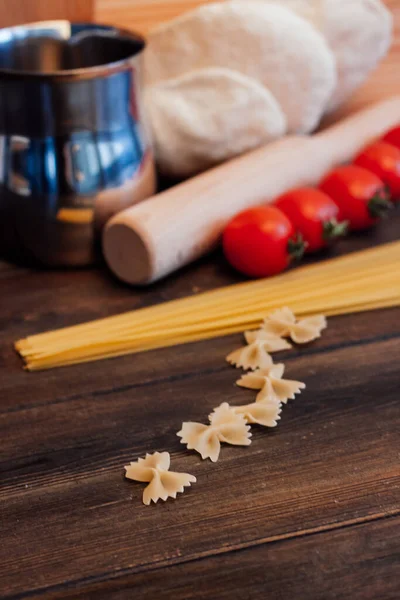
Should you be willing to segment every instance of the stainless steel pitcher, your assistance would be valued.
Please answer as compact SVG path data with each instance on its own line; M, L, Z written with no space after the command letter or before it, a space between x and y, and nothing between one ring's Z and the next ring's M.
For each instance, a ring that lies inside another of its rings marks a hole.
M151 195L155 190L153 159L142 118L140 102L140 55L146 43L140 36L116 28L90 24L72 24L66 21L40 23L0 30L0 251L3 255L38 261L47 265L87 265L93 261L96 233L113 214Z

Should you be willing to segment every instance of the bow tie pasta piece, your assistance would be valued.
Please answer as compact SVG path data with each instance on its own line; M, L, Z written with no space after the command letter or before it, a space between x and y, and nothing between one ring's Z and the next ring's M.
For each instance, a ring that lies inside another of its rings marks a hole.
M264 0L270 4L276 3L294 11L298 15L306 19L322 33L335 57L338 75L338 81L327 110L334 110L350 97L355 90L364 82L382 59L387 53L392 41L393 19L391 13L381 0Z
M255 372L247 374L237 381L237 385L244 388L260 390L255 402L270 402L278 404L286 404L289 399L294 399L296 394L299 394L306 387L304 383L299 381L283 379L284 369L284 365L278 364L271 368L255 370Z
M190 474L170 472L170 456L168 452L160 453L157 452L153 454L147 454L145 459L141 458L125 467L125 476L129 479L140 482L145 482L149 484L145 489L143 493L143 503L148 506L152 500L155 504L159 499L166 501L169 497L176 499L177 493L183 493L185 488L196 482L196 478Z
M267 368L273 364L269 352L277 352L288 349L290 346L286 341L277 337L273 338L272 337L261 341L256 341L229 354L226 359L232 365L245 370L255 370L261 368Z
M242 415L237 415L227 403L223 403L209 415L209 420L212 428L218 430L218 435L219 441L232 445L247 446L251 444L251 437L250 428L246 425L246 421Z
M282 411L281 404L274 402L256 402L251 404L237 407L232 407L235 413L243 415L243 416L249 424L257 424L266 427L270 427L272 428L277 426L280 419L280 415Z
M148 112L157 163L164 174L176 177L189 177L283 136L287 130L286 118L272 94L259 82L232 70L221 68L207 68L194 71L147 88L145 92L145 103Z
M213 412L209 417L210 425L205 425L191 422L183 423L182 428L177 434L181 439L181 443L186 445L188 449L197 451L201 456L203 460L209 458L213 462L217 462L220 454L221 447L221 443L226 443L231 445L246 446L251 444L251 436L250 429L243 415L235 413L227 403L224 403Z
M325 317L321 315L310 317L298 321L295 326L292 327L291 338L296 344L305 344L313 341L321 337L321 333L327 326L327 322Z
M333 55L321 34L306 20L286 8L257 1L230 0L226 2L206 4L154 29L148 37L148 43L144 56L144 71L146 87L177 77L195 70L213 67L220 67L233 70L262 84L271 92L286 117L289 131L293 133L306 133L312 131L318 124L336 85L336 67Z
M306 387L304 383L299 381L293 380L278 379L271 377L265 384L257 398L257 401L260 402L267 398L271 398L276 402L287 404L288 400L294 400L296 395L301 393Z
M217 433L208 425L192 422L187 422L182 424L182 429L177 434L181 439L181 443L186 445L188 449L197 451L201 456L203 460L210 458L213 463L218 461L220 450L220 444Z
M268 365L264 366L262 369L258 369L253 372L243 376L236 382L238 386L243 387L247 389L259 390L263 387L267 378L272 377L279 379L283 376L285 368L284 364L280 363L274 364L270 356L270 361Z
M296 344L305 344L315 340L321 336L321 332L327 327L327 322L325 317L321 315L310 317L297 321L295 315L289 308L285 307L274 312L265 319L262 329L266 332L266 335L286 337L290 337Z
M267 331L263 329L258 330L250 331L245 332L244 334L247 344L251 344L258 341L261 342L270 342L271 346L276 348L276 350L270 350L270 352L274 352L292 349L292 345L287 341L283 339L276 335L272 334Z
M284 307L275 311L266 317L262 328L266 335L273 336L273 335L281 337L285 336L290 337L291 328L296 324L296 318L294 314L288 307Z

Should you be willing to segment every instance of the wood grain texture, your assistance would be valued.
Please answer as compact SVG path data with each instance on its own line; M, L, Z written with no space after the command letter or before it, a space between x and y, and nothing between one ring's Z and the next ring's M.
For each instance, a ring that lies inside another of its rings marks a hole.
M97 0L96 5L96 19L106 22L128 25L141 33L146 33L152 28L158 24L167 21L195 8L200 5L221 0L112 0Z
M116 581L88 584L84 593L74 590L58 593L54 591L39 598L56 600L60 598L67 600L123 600L157 598L157 600L171 600L171 588L174 600L240 600L266 597L284 599L307 600L311 597L317 600L337 600L345 597L346 590L352 589L352 599L375 600L398 600L398 571L399 553L397 533L400 525L400 518L388 518L328 532L315 532L304 537L275 542L216 556L210 559L187 563L132 576L126 575ZM242 591L245 580L246 592ZM309 590L316 590L312 595Z
M248 449L224 448L220 462L214 466L185 451L175 434L184 419L202 420L220 402L243 403L253 395L233 386L238 373L223 362L226 354L242 341L238 336L94 364L32 375L22 371L10 343L20 335L190 293L193 288L207 289L234 279L214 257L145 293L133 292L104 277L103 270L58 273L5 269L0 272L2 284L6 290L0 308L2 326L0 412L1 523L0 576L2 598L98 597L101 589L104 598L165 597L178 586L180 598L223 598L230 591L242 597L262 598L273 583L277 594L289 566L254 585L229 575L242 567L252 581L268 556L275 566L280 564L279 554L274 559L275 543L280 543L282 557L290 566L286 589L301 583L298 598L323 598L328 581L334 581L335 570L329 572L334 544L348 548L347 571L341 583L348 598L369 598L362 582L367 560L384 579L375 584L384 599L393 597L394 542L380 533L379 549L368 549L365 542L359 542L357 525L364 524L367 538L380 531L380 520L400 513L400 473L398 455L399 416L398 404L400 345L400 313L398 309L332 319L330 328L317 344L281 355L290 376L306 380L309 389L285 409L282 422L277 430L255 429L253 443ZM199 480L180 500L149 508L141 504L142 486L123 479L123 466L148 451L170 450L174 468L195 474ZM342 252L399 235L400 215L376 232L376 238L360 236L344 242ZM314 573L307 574L304 561L311 536L315 545L311 555L320 557ZM208 574L199 590L189 579L196 579ZM340 528L346 528L348 538L335 538ZM222 564L228 575L217 584ZM337 570L346 568L342 559Z
M281 355L290 376L307 381L308 389L285 408L282 421L277 430L254 429L253 444L247 449L225 447L217 464L200 461L196 454L185 452L175 434L184 419L203 420L210 410L223 401L242 403L253 395L233 386L239 373L224 363L224 356L242 341L237 336L103 362L34 374L24 372L11 344L17 339L30 334L196 293L238 281L217 253L147 290L132 290L113 280L103 267L78 271L43 271L27 269L0 262L0 597L4 600L33 598L39 600L133 600L260 600L267 597L278 600L398 600L400 511L399 412L400 309L332 319L323 337L313 345ZM142 485L124 480L123 466L148 451L171 451L173 468L195 474L199 482L176 501L145 508L141 503ZM347 252L399 238L400 211L373 232L345 240L333 253ZM138 7L110 0L115 19L132 25L152 4L151 19L160 18L169 11L167 4L145 0ZM381 91L398 92L397 81L384 67L375 75Z
M92 21L94 16L95 0L12 0L0 0L0 17L1 27L11 26L23 23L45 20L60 19L65 19L73 21Z

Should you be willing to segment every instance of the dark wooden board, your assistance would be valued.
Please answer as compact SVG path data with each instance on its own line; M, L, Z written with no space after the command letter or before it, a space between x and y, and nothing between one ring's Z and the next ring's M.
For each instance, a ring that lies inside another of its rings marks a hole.
M359 600L398 600L399 578L398 566L400 557L398 540L399 518L389 518L326 532L317 532L311 535L278 541L215 556L210 558L151 571L137 575L122 575L116 579L94 583L87 582L84 591L74 588L68 590L55 590L32 598L74 600L137 600L153 598L164 600L250 600L256 598L269 598L283 600L339 600L350 598L347 594L351 589L351 598Z
M202 462L196 454L186 452L175 435L183 420L202 420L220 402L243 403L254 396L233 386L240 373L225 364L224 356L242 341L237 336L103 362L34 374L24 372L11 344L19 337L232 283L236 278L215 255L147 291L134 291L113 280L102 268L72 272L41 272L0 264L0 440L0 598L102 598L255 599L266 597L302 600L341 598L383 600L396 597L399 556L400 469L399 465L400 309L334 318L322 339L309 347L280 354L289 376L307 381L307 391L284 409L282 421L277 430L254 429L253 443L248 449L224 448L219 463ZM177 500L151 507L141 505L142 485L124 480L123 466L149 451L171 451L173 468L195 474L199 482ZM346 252L399 237L400 219L398 214L373 234L346 240L336 252Z

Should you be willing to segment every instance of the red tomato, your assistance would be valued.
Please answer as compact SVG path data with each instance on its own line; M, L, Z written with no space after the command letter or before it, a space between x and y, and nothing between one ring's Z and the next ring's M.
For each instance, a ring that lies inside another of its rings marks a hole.
M321 191L313 188L300 188L289 192L281 196L275 203L276 207L280 209L290 220L298 231L302 236L306 244L306 252L315 252L330 245L336 239L345 235L348 229L348 224L344 221L338 222L339 208L331 198Z
M229 223L224 232L223 239L223 246L225 255L230 264L239 271L251 277L260 278L278 274L288 267L292 259L301 257L304 251L304 243L298 238L294 227L287 217L279 210L272 206L265 206L244 211L238 215Z
M320 185L320 189L330 196L340 208L339 219L348 221L352 230L361 230L366 229L377 223L392 206L385 184L373 173L357 166L351 165L340 167L329 173Z
M391 130L383 137L383 141L384 141L400 149L400 126L396 128Z
M354 164L364 168L376 174L389 188L394 201L400 200L400 149L386 142L381 141L373 144L368 147L355 159Z

